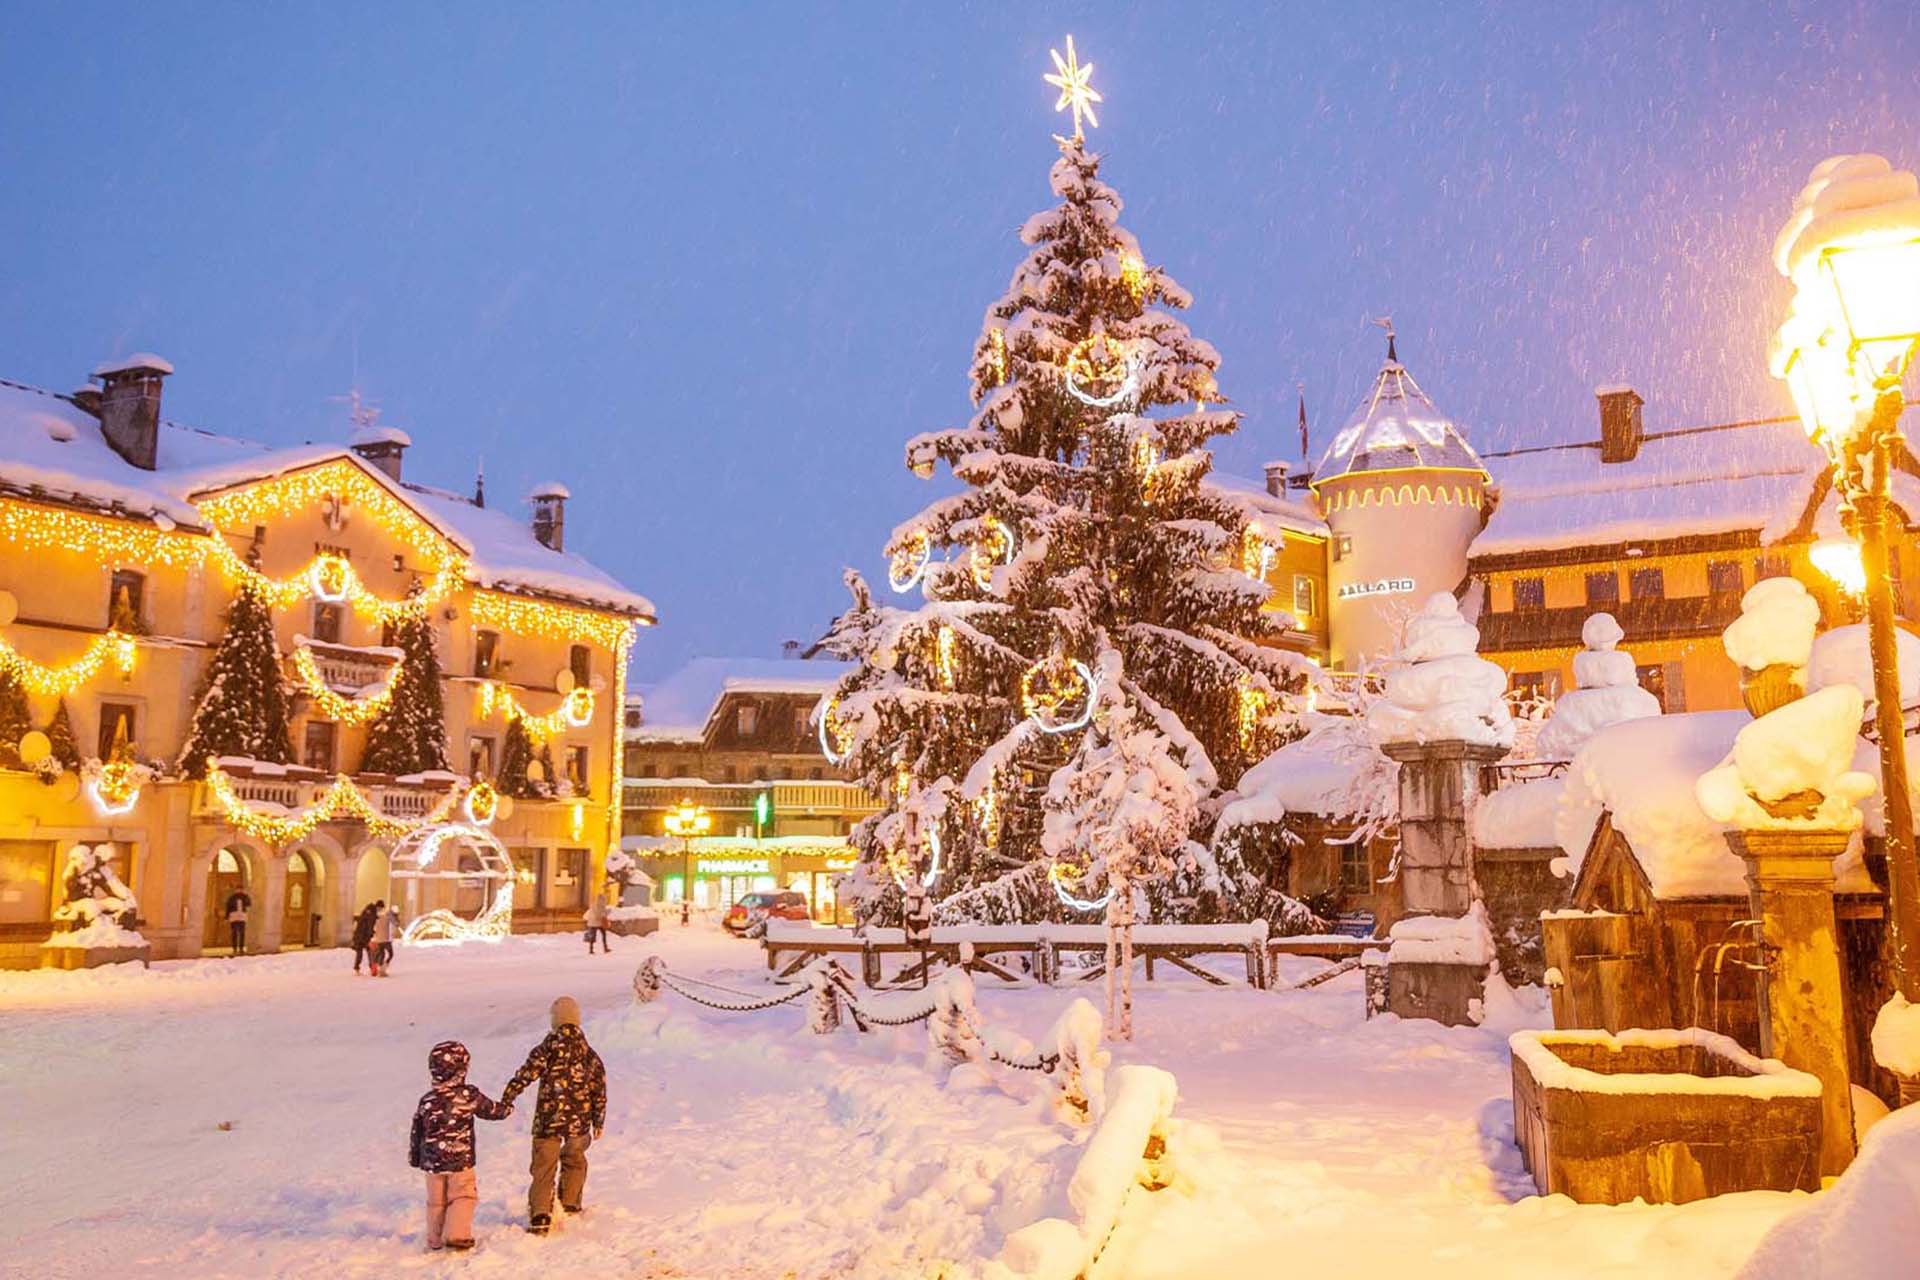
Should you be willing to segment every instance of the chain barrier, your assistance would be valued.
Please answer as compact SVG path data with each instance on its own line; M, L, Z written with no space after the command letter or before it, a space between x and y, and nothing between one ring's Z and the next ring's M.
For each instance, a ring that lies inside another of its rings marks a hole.
M684 989L663 971L658 974L661 983L690 1001L701 1006L721 1011L743 1013L764 1010L791 1002L810 993L811 988L801 986L778 997L745 1005L729 1005L702 998Z

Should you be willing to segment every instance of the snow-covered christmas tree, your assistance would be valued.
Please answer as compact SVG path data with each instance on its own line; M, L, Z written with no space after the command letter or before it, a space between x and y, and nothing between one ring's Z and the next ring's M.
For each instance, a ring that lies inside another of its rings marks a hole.
M63 697L57 704L55 714L46 731L50 745L50 758L67 770L78 770L82 761L66 701Z
M19 751L21 739L33 729L25 688L11 670L0 668L0 768L20 769L25 767Z
M854 604L831 628L823 647L860 665L821 706L823 739L887 805L855 833L863 864L850 883L863 919L893 912L894 885L910 866L929 869L942 918L1032 919L1064 912L1046 880L1041 815L1051 776L1073 756L1097 706L1113 692L1182 759L1196 792L1177 840L1204 840L1213 814L1208 802L1292 731L1295 692L1308 678L1303 659L1259 642L1284 630L1285 617L1261 611L1270 591L1251 569L1261 562L1246 510L1204 481L1212 461L1206 442L1237 427L1217 385L1218 355L1171 314L1191 300L1118 223L1123 202L1102 180L1077 123L1086 98L1062 93L1077 109L1074 136L1062 138L1050 182L1060 204L1030 219L1020 233L1029 250L1006 291L988 307L970 368L976 412L967 427L915 437L907 446L908 468L927 478L944 462L962 487L899 526L887 544L890 587L923 596L916 609L878 605L860 575L848 573ZM1100 689L1102 644L1116 652L1118 691ZM1201 911L1233 911L1210 898ZM1232 876L1212 887L1231 895Z
M177 766L190 777L203 777L208 760L223 756L244 757L281 764L293 760L289 726L289 710L268 603L249 579L242 581L226 614L224 634L208 666Z
M394 642L403 652L398 682L391 700L370 725L360 767L363 771L400 775L447 769L444 704L441 683L441 671L431 622L425 610L409 610L396 625Z

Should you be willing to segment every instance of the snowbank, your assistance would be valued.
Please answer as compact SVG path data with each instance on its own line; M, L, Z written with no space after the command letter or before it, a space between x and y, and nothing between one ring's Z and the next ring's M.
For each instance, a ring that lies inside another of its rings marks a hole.
M1546 777L1523 781L1504 787L1481 798L1472 810L1472 837L1476 847L1492 849L1552 848L1559 844L1556 834L1557 813L1567 784L1563 777Z
M84 927L54 934L40 945L46 949L140 948L149 945L143 935L136 931L124 928L106 916L101 914Z
M1916 1266L1912 1243L1920 1237L1920 1107L1895 1112L1871 1128L1855 1161L1835 1184L1783 1219L1765 1236L1736 1280L1911 1280Z
M1467 965L1489 965L1494 961L1495 951L1483 904L1475 902L1467 915L1459 917L1437 916L1414 916L1401 919L1390 928L1389 965L1408 963Z
M1513 1056L1523 1061L1541 1088L1575 1090L1585 1093L1628 1093L1730 1095L1759 1098L1818 1097L1822 1089L1817 1077L1788 1067L1777 1059L1761 1059L1728 1037L1696 1027L1684 1029L1631 1029L1612 1034L1603 1030L1522 1030L1508 1037ZM1649 1072L1603 1073L1572 1065L1551 1050L1551 1043L1600 1045L1616 1053L1629 1047L1656 1048L1700 1047L1736 1064L1751 1075L1704 1076L1683 1072L1665 1073Z
M1846 684L1857 690L1870 703L1874 694L1869 628L1863 623L1831 629L1813 641L1807 664L1807 687L1811 692ZM1896 627L1896 651L1903 707L1920 702L1920 639L1903 627Z
M1748 671L1758 671L1769 666L1784 665L1797 668L1807 666L1813 648L1820 615L1818 602L1809 594L1803 584L1791 577L1777 577L1762 580L1746 591L1741 600L1741 615L1723 631L1723 643L1728 656Z
M1897 991L1879 1011L1871 1033L1872 1052L1876 1062L1888 1070L1903 1076L1920 1076L1920 1005L1912 1005Z

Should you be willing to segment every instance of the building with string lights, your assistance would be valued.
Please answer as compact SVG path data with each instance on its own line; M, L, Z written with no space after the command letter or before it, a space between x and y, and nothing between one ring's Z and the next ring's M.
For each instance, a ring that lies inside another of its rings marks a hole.
M1454 592L1481 632L1481 653L1508 670L1515 691L1549 697L1572 685L1572 661L1586 617L1605 610L1620 622L1643 684L1670 711L1739 707L1739 675L1719 640L1746 590L1763 578L1792 574L1816 593L1828 623L1852 620L1858 606L1813 563L1842 532L1826 459L1791 417L1646 430L1644 398L1628 386L1597 389L1597 434L1587 440L1480 453L1465 427L1442 412L1399 358L1391 337L1388 355L1362 401L1309 471L1270 463L1264 488L1222 477L1213 483L1244 494L1263 537L1277 550L1267 555L1272 610L1297 614L1288 642L1338 671L1356 671L1394 650L1406 618L1432 592ZM1911 619L1920 601L1901 567L1915 561L1915 520L1920 517L1920 463L1903 453L1892 486L1904 533L1893 553L1899 612Z
M428 824L485 822L512 859L514 929L574 928L619 825L620 719L627 655L638 628L654 622L653 605L565 546L566 488L555 483L535 490L530 521L488 506L479 486L467 497L403 477L409 437L363 411L342 443L273 448L168 422L161 410L167 361L142 354L99 366L86 386L66 394L0 381L0 727L12 721L0 750L0 963L32 966L62 899L61 861L75 844L111 845L114 867L139 901L139 929L156 957L200 955L229 943L225 906L236 890L249 897L248 951L345 942L360 904L398 894L402 913L478 911L489 880L454 876L402 886L390 880L389 853ZM288 703L290 761L218 757L196 772L178 765L229 610L244 583L267 605ZM395 697L405 665L394 634L425 620L438 661L446 766L391 776L362 769L369 732ZM516 727L535 756L518 798L490 787Z

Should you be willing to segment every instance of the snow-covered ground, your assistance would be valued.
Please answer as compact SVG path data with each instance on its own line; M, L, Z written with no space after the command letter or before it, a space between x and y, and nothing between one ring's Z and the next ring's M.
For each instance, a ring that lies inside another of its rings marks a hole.
M755 1016L712 1013L669 993L655 1006L634 1007L629 982L643 953L662 951L673 971L753 991L766 983L757 947L712 930L667 931L591 959L573 935L402 953L387 980L352 977L345 951L73 973L0 974L0 1063L8 1120L0 1129L0 1274L28 1276L518 1276L533 1272L660 1277L962 1277L979 1273L1011 1230L1064 1210L1059 1198L1077 1154L1073 1135L1050 1118L1030 1074L957 1072L948 1083L927 1066L924 1029L819 1038L805 1031L804 1001ZM1472 1030L1362 1018L1357 974L1302 993L1203 988L1193 980L1136 984L1139 1039L1114 1057L1169 1067L1179 1080L1180 1153L1194 1185L1136 1198L1097 1274L1103 1277L1255 1277L1287 1272L1440 1276L1730 1277L1770 1224L1807 1197L1757 1193L1682 1208L1585 1207L1533 1197L1512 1145L1504 1029L1543 1020L1531 1007L1498 1008L1503 1027ZM587 1033L607 1061L611 1102L605 1136L593 1149L587 1214L539 1240L522 1233L529 1104L504 1123L480 1125L480 1249L464 1258L423 1252L419 1177L405 1163L406 1130L433 1042L459 1037L473 1050L472 1081L494 1094L545 1028L546 1005L561 992L580 998ZM983 978L977 1002L985 1019L1039 1037L1075 992L1000 988Z

